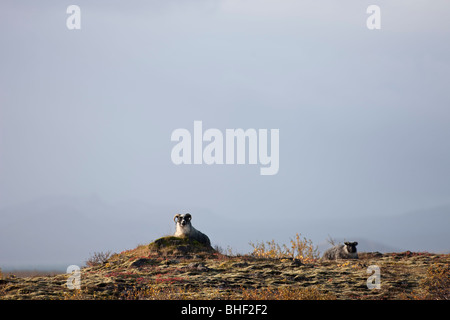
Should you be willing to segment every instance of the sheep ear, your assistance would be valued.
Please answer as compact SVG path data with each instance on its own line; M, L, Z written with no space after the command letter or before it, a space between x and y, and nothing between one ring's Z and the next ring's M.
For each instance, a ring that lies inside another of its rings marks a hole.
M179 219L180 214L176 214L174 217L174 222L177 222L178 217Z
M192 218L192 216L188 213L186 213L184 217L186 217L184 218L190 221Z
M345 245L349 245L349 242L344 242Z
M357 242L352 243L356 246L357 244L358 246L358 242Z

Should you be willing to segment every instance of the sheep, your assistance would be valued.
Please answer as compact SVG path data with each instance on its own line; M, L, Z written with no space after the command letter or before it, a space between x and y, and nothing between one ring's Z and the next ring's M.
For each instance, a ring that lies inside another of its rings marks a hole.
M210 240L207 236L193 227L191 223L192 216L188 213L184 214L185 215L177 214L174 217L174 221L176 224L176 230L174 236L177 237L187 237L190 239L195 240L207 246L211 246Z
M358 242L344 242L344 245L337 245L331 248L326 251L325 252L322 258L322 259L327 260L348 259L358 259L358 256L356 247L358 244Z

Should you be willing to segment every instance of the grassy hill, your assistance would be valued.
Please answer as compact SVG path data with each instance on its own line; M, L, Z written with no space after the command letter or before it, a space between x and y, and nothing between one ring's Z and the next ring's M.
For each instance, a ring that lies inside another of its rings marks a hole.
M26 277L4 276L0 281L0 299L253 299L314 299L449 299L449 269L450 255L423 252L379 253L360 253L358 260L324 261L317 259L301 259L280 255L275 258L270 255L253 254L241 255L224 254L210 247L205 247L197 242L173 237L165 237L145 245L113 255L97 255L95 259L91 259L81 270L80 289L69 289L66 283L71 274ZM381 289L367 289L368 274L366 269L371 265L380 266L381 280Z

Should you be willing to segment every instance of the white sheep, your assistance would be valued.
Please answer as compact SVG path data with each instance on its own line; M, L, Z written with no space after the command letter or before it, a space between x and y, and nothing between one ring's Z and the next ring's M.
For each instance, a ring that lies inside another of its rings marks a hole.
M177 214L173 217L176 224L176 230L174 236L177 237L187 237L197 241L208 246L211 246L210 240L207 236L193 227L191 223L192 216L188 213L184 214L185 215Z
M322 259L326 260L347 259L358 259L358 256L356 247L358 243L359 242L344 242L344 245L337 245L331 248L326 251L325 252L322 258Z

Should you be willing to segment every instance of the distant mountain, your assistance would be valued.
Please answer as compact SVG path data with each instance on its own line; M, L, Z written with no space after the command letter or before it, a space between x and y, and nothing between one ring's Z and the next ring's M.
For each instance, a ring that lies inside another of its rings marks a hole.
M234 253L248 253L252 249L248 242L265 242L273 239L280 244L287 244L298 232L317 243L321 252L330 246L325 241L329 236L340 240L359 241L358 251L373 251L388 252L409 250L413 251L450 252L450 234L448 230L450 223L450 205L398 215L354 218L337 217L331 219L307 218L300 216L282 216L275 213L272 220L250 218L247 214L216 212L203 208L182 208L175 206L156 206L140 201L131 201L109 204L94 196L84 197L54 196L0 209L0 268L48 268L53 269L57 266L67 266L71 264L83 265L92 253L102 251L118 252L132 248L141 243L148 243L157 238L174 233L174 224L172 220L175 213L192 212L194 226L209 236L213 245L218 245L224 249L231 248Z
M421 210L403 214L386 217L374 218L368 223L360 223L361 227L366 229L363 235L368 238L381 241L384 243L391 244L398 247L413 251L429 251L443 253L450 251L450 234L449 230L450 222L450 206L439 207Z
M361 242L357 249L364 251L396 252L401 251L425 251L439 253L450 253L450 234L449 230L450 220L450 205L437 207L389 216L385 215L373 216L323 218L303 215L284 217L274 214L274 219L269 222L256 219L250 220L243 220L231 227L239 239L242 247L242 243L246 244L250 241L266 241L274 239L280 243L288 243L290 238L294 238L296 233L300 233L319 245L320 252L329 247L326 240L330 236L337 239ZM235 241L235 236L228 240L228 242ZM224 225L222 231L228 227Z
M334 238L352 240L363 239L362 244L369 249L376 248L376 251L385 252L392 250L426 251L440 253L446 253L450 252L450 234L449 230L450 222L450 205L446 205L397 215L354 218L348 218L330 219L325 223L315 220L310 221L304 224L312 230L323 230L322 236L325 240L329 235ZM364 246L359 246L360 250Z
M112 205L106 204L96 197L69 197L60 196L43 198L16 206L0 209L1 220L0 229L0 267L36 266L40 267L60 265L81 264L94 252L103 251L119 251L134 247L140 243L145 243L163 235L173 232L171 221L175 208L153 207L147 204L137 202Z

